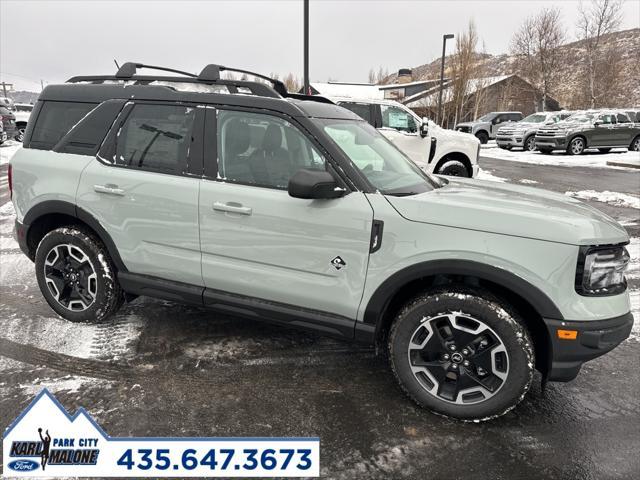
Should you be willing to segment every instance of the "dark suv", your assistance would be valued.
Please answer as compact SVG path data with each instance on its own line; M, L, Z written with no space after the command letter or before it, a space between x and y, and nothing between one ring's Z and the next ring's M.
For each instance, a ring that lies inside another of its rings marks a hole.
M613 148L625 147L632 151L640 151L640 123L630 120L627 113L619 111L588 111L590 112L579 113L562 122L540 128L535 136L535 145L540 152L548 154L555 150L564 150L571 155L580 155L588 148L596 148L602 153L607 153Z

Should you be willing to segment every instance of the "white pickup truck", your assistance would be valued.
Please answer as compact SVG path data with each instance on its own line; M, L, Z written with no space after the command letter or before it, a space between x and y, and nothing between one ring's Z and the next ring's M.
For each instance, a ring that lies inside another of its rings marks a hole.
M369 122L419 166L429 173L466 177L476 177L478 170L478 159L480 148L480 142L475 136L441 128L426 118L422 119L406 106L391 100L359 99L340 97L329 98L339 105L350 110Z

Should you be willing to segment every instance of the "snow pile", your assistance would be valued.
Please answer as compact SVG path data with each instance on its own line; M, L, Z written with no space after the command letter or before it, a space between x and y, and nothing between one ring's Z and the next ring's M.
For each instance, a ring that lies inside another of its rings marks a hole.
M550 155L546 155L536 151L534 152L523 151L518 149L510 150L501 149L492 141L481 147L481 156L486 158L510 161L542 165L569 166L591 167L624 168L628 170L634 170L623 167L613 167L607 165L607 161L623 161L636 160L640 159L640 153L636 152L632 152L625 148L612 149L610 153L604 154L600 153L596 150L587 150L585 154L576 156L568 155L560 151L554 152Z
M585 190L574 192L570 191L565 193L565 195L584 200L593 200L620 207L640 209L640 197L633 195L617 192L606 191L600 192L592 190Z
M485 170L481 169L480 168L476 178L480 180L485 180L498 182L503 183L507 181L507 179L505 178L496 176L489 172Z

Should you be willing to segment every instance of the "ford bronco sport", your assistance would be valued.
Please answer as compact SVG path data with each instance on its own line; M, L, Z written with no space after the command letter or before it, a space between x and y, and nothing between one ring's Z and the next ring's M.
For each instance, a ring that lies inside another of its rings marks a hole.
M517 122L523 119L522 112L491 112L486 114L474 121L459 123L454 127L456 131L472 134L476 136L482 144L486 144L491 139L495 139L499 128L508 122Z
M256 75L269 83L220 79L225 66L209 65L198 75L167 69L173 76L137 75L142 64L126 63L112 76L73 77L65 84L47 86L40 95L25 133L24 145L11 160L9 175L16 216L15 233L21 249L35 264L35 274L43 296L55 312L71 321L102 321L117 311L123 303L141 295L185 302L377 345L386 352L400 385L415 402L438 413L467 420L491 418L509 411L525 396L537 367L545 380L567 381L576 377L583 363L612 349L629 335L633 322L625 279L627 232L615 221L577 200L543 190L464 179L446 179L425 174L365 120L325 99L288 93L281 82Z

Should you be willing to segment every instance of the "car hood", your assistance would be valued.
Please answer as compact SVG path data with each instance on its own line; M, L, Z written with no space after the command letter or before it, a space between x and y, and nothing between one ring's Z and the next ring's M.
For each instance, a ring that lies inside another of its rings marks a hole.
M469 229L575 245L617 244L628 241L628 236L624 228L611 218L592 207L578 200L555 193L530 187L523 187L470 179L455 179L442 187L428 192L406 197L386 196L388 200L401 215L410 221L436 224L465 229Z

